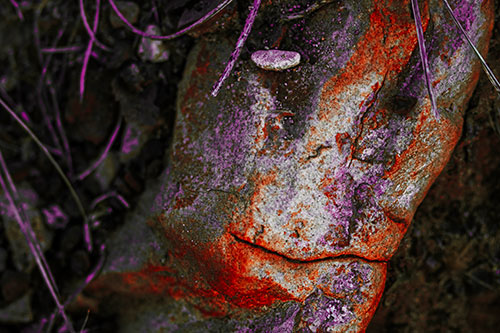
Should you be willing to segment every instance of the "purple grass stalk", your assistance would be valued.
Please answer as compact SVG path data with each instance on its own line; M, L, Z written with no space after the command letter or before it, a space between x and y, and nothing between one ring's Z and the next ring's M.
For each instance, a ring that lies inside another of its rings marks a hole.
M120 201L122 205L126 208L129 208L129 205L125 198L115 191L112 191L101 195L95 199L94 199L90 205L90 209L93 209L101 202L112 197L113 197Z
M116 138L121 126L121 117L120 117L118 122L104 150L98 159L88 168L79 174L76 178L80 181L81 181L91 174L92 172L96 170L98 166L102 163L107 156L111 147L113 144Z
M248 15L243 29L238 39L235 47L221 76L218 80L213 87L211 94L215 97L218 93L223 83L227 78L231 72L238 58L242 48L251 31L254 22L257 15L258 10L260 6L261 0L254 0L253 4Z
M69 144L63 125L62 126L61 114L57 98L56 91L53 86L54 85L49 85L49 91L51 95L52 99L52 103L54 108L55 114L56 127L58 131L62 141L65 157L69 172L70 178L73 174L73 166L71 154L71 150Z
M10 0L11 4L15 7L16 12L20 20L21 21L25 20L24 19L22 12L18 4L15 0Z
M31 238L33 247L37 252L39 256L41 264L46 268L48 278L53 285L56 292L59 293L55 280L51 272L40 245L34 232L29 221L29 219L23 207L19 202L21 201L17 190L11 177L6 164L0 150L0 168L4 171L6 180L12 194L16 207L19 206L20 212L21 220L25 222L25 228L26 229L22 230L24 235L26 233L31 236Z
M90 225L89 221L92 219L89 219L84 225L84 233L83 231L84 236L84 240L88 252L92 252L93 248L92 234L91 233L90 229Z
M109 52L112 50L111 49L99 41L95 36L96 32L91 29L85 12L84 4L83 0L79 0L80 17L81 17L83 23L86 30L90 37L90 39L94 41L95 45L104 50ZM100 11L98 10L100 9L96 8L96 12ZM94 20L94 24L95 26L95 22Z
M70 332L75 332L71 322L65 312L64 306L60 302L56 286L51 273L50 272L50 268L45 266L46 262L35 235L28 220L23 220L18 210L24 211L22 205L19 205L19 210L18 208L15 203L13 197L10 193L10 190L13 190L14 196L17 192L13 183L11 183L11 178L0 150L0 163L2 170L9 181L11 189L9 189L2 176L0 173L0 185L9 204L11 211L19 225L19 226L25 237L32 254L46 284L56 304L58 311L62 317Z
M92 34L85 53L80 78L80 91L79 89L80 97L80 102L83 102L83 99L85 87L85 77L90 56L92 52L92 48L95 41L95 34L97 30L99 20L100 4L100 0L96 0L96 10L92 30L94 34ZM82 3L82 9L83 7L83 0L80 0L80 3Z
M43 92L41 87L40 87L38 88L37 89L37 96L38 104L42 113L43 118L48 130L50 134L54 145L55 145L55 150L59 153L56 155L61 155L62 148L61 144L54 128L52 124L52 122L48 114L48 111Z
M99 248L99 253L100 253L98 262L92 271L86 276L85 280L77 290L69 297L65 303L65 306L69 305L77 296L77 295L81 293L86 286L91 283L100 272L104 265L105 260L106 256L106 247L103 243Z
M156 23L159 27L161 24L159 15L158 10L157 0L153 0L152 3L152 10L155 20Z
M43 57L41 51L41 43L40 38L39 29L38 25L41 11L42 10L43 2L39 5L38 5L35 11L35 14L33 22L33 31L34 41L35 47L37 51L37 54L40 65L43 65Z
M433 90L428 61L422 24L420 12L418 5L418 0L411 0L412 8L415 24L417 34L420 56L422 63L427 88L429 97L431 102L431 107L433 112L436 119L439 120L440 116L438 111L436 102Z
M55 48L57 47L46 48L42 48L40 51L45 54L58 53L66 53L79 52L84 47L80 46L69 46L67 47L63 47Z
M498 80L480 53L474 45L470 38L454 14L452 9L447 0L443 0L445 6L452 17L455 23L459 28L462 34L465 38L473 50L476 55L479 59L484 70L488 78L494 87L498 94L500 94L500 84Z
M152 35L138 29L131 24L119 10L113 0L108 0L112 8L116 14L131 31L143 37L152 39L163 40L169 40L177 38L203 23L213 17L234 0L225 0L222 2L208 13L198 20L190 25L172 34L168 35Z

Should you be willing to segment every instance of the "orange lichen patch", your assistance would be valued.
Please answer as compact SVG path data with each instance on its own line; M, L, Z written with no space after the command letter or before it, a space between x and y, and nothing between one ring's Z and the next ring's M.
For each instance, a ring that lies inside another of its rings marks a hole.
M402 15L401 8L408 8L409 1L388 1L394 9L386 8L384 1L376 1L374 10L370 16L370 24L369 29L358 44L355 52L340 74L333 77L323 86L320 105L329 105L321 108L318 117L322 122L332 118L330 114L340 108L335 101L336 96L340 96L353 84L362 84L367 81L367 73L375 72L383 76L387 75L389 79L397 76L410 59L411 55L417 44L417 39L414 27L409 12L404 12L408 17ZM428 17L424 22L424 28L428 25ZM400 52L393 51L396 46Z
M358 314L358 318L363 318L359 326L364 332L369 324L377 309L377 306L381 298L384 291L387 272L386 265L382 271L382 276L373 284L378 284L378 286L368 297L369 302L354 305L355 310L353 310Z
M192 192L190 192L181 197L177 197L173 206L174 209L179 209L187 207L191 205L199 194Z
M175 238L176 250L174 254L176 263L175 267L183 267L191 265L193 259L200 267L201 274L199 281L203 281L204 289L195 288L191 276L184 283L193 295L206 298L211 295L201 295L200 290L209 289L218 292L211 296L211 300L207 299L203 302L221 302L230 303L232 307L252 309L270 305L277 301L283 301L296 300L296 298L271 279L255 276L251 270L261 262L273 262L280 258L261 250L236 241L230 234L226 233L219 238L208 244L196 247L189 242L183 241L181 236ZM176 251L180 247L183 251ZM169 238L173 238L170 233Z

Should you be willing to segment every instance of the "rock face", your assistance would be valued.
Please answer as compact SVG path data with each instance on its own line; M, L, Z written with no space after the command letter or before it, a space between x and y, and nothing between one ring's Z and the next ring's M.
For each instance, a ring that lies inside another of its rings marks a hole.
M438 120L433 117L424 84L415 30L408 0L358 0L327 4L304 18L275 25L272 29L279 32L279 36L269 37L269 26L296 5L293 1L274 1L262 9L254 32L246 43L251 52L271 46L300 53L302 60L298 66L278 72L261 69L244 56L216 99L211 97L210 90L222 71L236 41L235 35L226 30L198 40L190 54L178 96L178 110L169 167L149 214L155 236L145 229L139 233L156 247L130 258L126 251L113 253L104 274L91 289L107 288L139 296L154 295L165 297L163 311L184 314L162 316L166 326L173 330L208 331L222 328L230 330L291 332L296 331L364 331L383 291L387 262L396 250L417 208L432 183L444 167L461 133L464 108L478 79L479 66L439 1L421 2L434 89L441 116ZM481 50L486 51L492 24L492 1L456 0L452 4L458 17ZM135 213L127 224L145 223L145 217ZM125 230L115 239L128 239Z

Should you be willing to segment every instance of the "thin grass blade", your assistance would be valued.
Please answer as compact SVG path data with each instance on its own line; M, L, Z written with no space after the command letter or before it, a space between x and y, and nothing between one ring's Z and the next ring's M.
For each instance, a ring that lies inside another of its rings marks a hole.
M88 64L92 51L93 46L95 42L95 33L96 35L99 20L100 6L100 0L96 0L96 10L92 30L93 33L88 43L86 51L84 57L82 68L80 76L80 88L79 92L80 96L80 103L84 102L83 101L85 86L85 78L87 70ZM83 3L80 7L83 8ZM82 1L79 2L82 3Z
M56 292L59 293L55 280L51 272L48 264L43 253L40 243L37 240L36 234L34 232L29 223L29 219L22 205L20 205L21 199L9 172L0 150L0 168L4 171L6 182L11 192L11 196L16 204L20 208L19 212L23 222L24 220L25 229L21 231L28 233L31 237L32 241L30 245L30 249L32 248L40 255L35 259L40 258L41 265L43 265L47 272L47 276L50 281L53 285Z
M498 80L486 62L469 37L465 30L460 23L457 18L454 14L452 9L447 0L443 0L443 1L455 24L456 24L467 41L480 61L483 68L488 78L494 87L498 94L500 94L500 84Z
M418 5L418 0L411 0L412 8L418 40L420 55L424 72L425 79L429 97L431 102L431 107L433 112L436 119L440 118L432 86L432 82L430 76L430 72L423 30L420 12Z
M24 122L20 119L14 111L0 98L0 103L3 107L16 121L29 135L35 142L46 156L54 167L69 190L72 196L83 219L85 224L88 224L88 218L85 210L82 203L77 194L71 183L64 173L59 165L52 156L46 147Z

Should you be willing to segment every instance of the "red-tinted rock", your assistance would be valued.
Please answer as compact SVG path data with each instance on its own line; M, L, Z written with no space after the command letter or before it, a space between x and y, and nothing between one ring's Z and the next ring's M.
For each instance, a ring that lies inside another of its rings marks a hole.
M236 39L223 32L199 39L189 57L178 97L178 107L169 172L164 175L162 189L156 198L153 211L162 214L149 220L159 237L156 252L168 251L164 261L148 257L148 251L133 259L122 259L117 253L105 276L94 285L94 290L111 285L119 292L167 296L178 304L188 304L191 316L186 320L164 319L181 330L195 322L206 330L215 330L221 325L226 329L278 330L285 333L294 330L339 332L364 330L374 312L383 289L387 261L393 255L406 231L414 213L432 183L447 162L461 132L463 111L477 80L479 67L470 49L464 42L439 1L423 2L423 13L433 12L423 17L440 118L434 118L426 91L418 51L417 38L408 0L363 1L329 3L303 20L292 21L285 29L278 48L299 52L304 60L296 67L280 72L260 70L250 61L240 61L217 98L210 97L211 88L224 68ZM459 16L481 49L485 52L492 25L491 0L480 4L467 0L453 1ZM271 13L286 13L292 2L278 1L262 9L261 20ZM258 31L248 45L259 45Z

